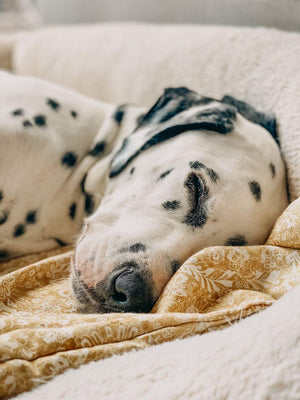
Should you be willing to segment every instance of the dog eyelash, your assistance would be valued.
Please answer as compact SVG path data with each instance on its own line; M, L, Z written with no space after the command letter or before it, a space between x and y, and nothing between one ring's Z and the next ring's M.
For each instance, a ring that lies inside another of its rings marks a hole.
M197 206L204 193L205 189L205 188L204 184L202 180L197 174L193 173L191 173L188 178L185 184L185 185L193 196L193 204L196 209L198 207Z

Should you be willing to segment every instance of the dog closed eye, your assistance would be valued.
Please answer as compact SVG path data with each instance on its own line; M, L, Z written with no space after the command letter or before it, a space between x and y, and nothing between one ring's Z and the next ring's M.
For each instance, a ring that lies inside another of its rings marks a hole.
M203 196L205 189L204 184L201 178L197 174L193 173L191 173L185 182L185 186L187 187L190 194L191 204L192 202L193 208L195 208L196 209Z

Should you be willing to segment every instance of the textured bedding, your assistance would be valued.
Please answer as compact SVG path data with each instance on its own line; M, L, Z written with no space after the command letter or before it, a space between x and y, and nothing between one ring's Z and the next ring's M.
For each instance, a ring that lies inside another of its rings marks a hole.
M84 365L76 370L72 369L32 391L20 395L17 400L63 400L67 399L78 400L86 399L93 400L117 400L121 396L123 400L141 399L146 400L200 400L226 400L230 399L247 400L251 399L286 400L299 399L300 383L300 285L297 285L269 308L248 318L242 319L229 328L149 347L141 351L134 351Z
M166 287L161 297L150 314L127 314L81 315L77 313L70 291L68 278L71 250L59 255L42 254L34 256L29 256L1 264L2 276L0 280L0 362L0 396L11 396L30 389L50 379L71 367L77 367L90 361L104 358L130 350L143 348L168 341L222 328L241 318L264 309L300 282L300 200L295 200L278 220L265 246L235 247L213 247L204 249L189 259L177 272Z

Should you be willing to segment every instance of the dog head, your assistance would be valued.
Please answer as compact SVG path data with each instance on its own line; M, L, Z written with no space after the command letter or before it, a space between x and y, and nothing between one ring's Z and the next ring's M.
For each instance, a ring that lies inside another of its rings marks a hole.
M284 165L277 145L270 134L275 135L275 120L230 97L225 97L221 102L201 96L185 88L168 89L153 107L139 120L135 130L125 138L121 147L113 156L104 198L95 213L86 220L84 229L77 243L73 266L72 278L74 291L83 312L149 312L168 281L184 261L194 253L208 246L221 245L250 245L263 243L277 218L287 205Z

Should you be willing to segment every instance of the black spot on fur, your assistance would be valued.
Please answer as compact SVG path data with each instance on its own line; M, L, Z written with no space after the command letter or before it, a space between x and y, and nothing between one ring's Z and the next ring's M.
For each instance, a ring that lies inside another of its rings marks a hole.
M62 160L62 164L67 166L68 167L72 167L76 164L77 160L77 155L72 152L66 152L63 156Z
M161 123L166 121L177 115L182 112L194 106L198 106L207 104L213 101L214 99L202 96L195 92L185 87L180 87L176 88L166 88L163 94L146 114L138 118L138 128L151 123Z
M127 166L129 162L142 152L150 147L155 145L188 131L210 131L221 134L227 134L233 130L236 117L236 108L218 102L215 106L209 107L201 110L196 108L194 113L186 115L186 113L179 114L162 123L157 123L156 116L151 126L149 122L149 128L142 132L138 131L139 127L132 134L125 138L120 149L113 158L111 165L111 170L109 176L111 178L117 175Z
M198 170L205 167L206 166L202 163L198 161L190 161L189 164L191 168Z
M69 215L72 220L74 220L76 212L76 203L72 203L69 209Z
M0 259L3 259L8 257L9 256L9 252L6 250L0 250Z
M28 224L32 224L36 223L36 217L37 211L35 210L31 211L29 211L26 216L26 223Z
M23 126L26 127L33 127L33 124L28 120L24 120L23 122Z
M195 173L190 173L185 183L185 187L189 190L190 198L191 209L185 218L183 222L193 227L203 227L207 220L207 208L206 203L209 198L209 191L203 180L198 177Z
M158 179L158 180L163 179L168 175L175 169L173 168L171 169L170 169L161 174L159 178Z
M122 105L118 107L115 112L113 116L113 117L118 124L122 124L121 123L124 117L126 108L128 106L124 105Z
M53 109L53 110L58 111L60 107L60 104L56 101L50 98L47 98L47 103L45 103Z
M213 183L216 183L219 178L219 177L216 171L211 168L208 167L204 164L198 161L192 161L188 163L192 169L197 169L195 170L203 169L208 175Z
M4 196L2 191L0 189L0 202L1 202Z
M121 249L120 248L120 252L134 252L132 253L145 252L146 250L146 246L139 242L137 243L136 243L127 248L126 247Z
M162 204L163 208L165 208L167 210L174 210L180 208L180 202L176 200L172 201L166 201L166 202Z
M275 178L276 174L276 170L274 164L272 163L270 163L269 167L271 171L272 178Z
M68 244L63 241L57 238L54 238L54 239L59 245L60 246L64 247L65 246Z
M210 168L206 167L206 169L205 170L208 175L213 183L216 183L219 178L219 176L216 171Z
M18 237L22 235L26 232L26 226L23 224L19 224L15 226L13 235L14 237Z
M76 111L72 110L71 113L71 115L74 119L77 118L78 114Z
M91 215L93 213L95 204L94 202L93 195L91 194L85 193L85 210L87 214L87 215Z
M100 155L104 152L106 145L105 141L101 141L96 144L92 150L90 150L88 154L92 156L96 157Z
M227 238L225 245L228 246L245 246L247 245L247 241L244 235L237 235L232 237L228 239Z
M278 145L280 145L277 130L276 121L275 117L271 114L264 113L258 111L247 103L238 100L233 97L229 96L224 96L221 102L235 107L239 113L250 121L260 125L270 132L270 133Z
M175 260L173 262L172 260L171 266L173 274L175 274L176 271L180 268L181 264L179 261Z
M5 211L0 211L0 225L4 224L7 220L9 215L9 213L6 209Z
M249 184L250 190L252 194L257 202L261 200L261 188L258 182L254 181L250 181Z
M218 104L218 106L205 109L200 111L194 115L187 118L187 122L192 125L192 129L207 130L215 132L222 134L226 134L232 131L234 127L234 122L236 119L236 112L234 108L229 106L222 108ZM193 126L195 123L195 127Z
M132 167L130 171L130 175L132 175L134 173L135 169L135 167Z
M45 127L47 125L46 122L46 117L43 115L38 115L34 117L34 121L37 126L41 127Z
M13 113L10 113L14 116L22 116L24 113L23 109L17 109L11 112Z
M129 247L129 251L136 253L142 251L142 252L146 251L146 247L141 243L135 243L135 244Z

